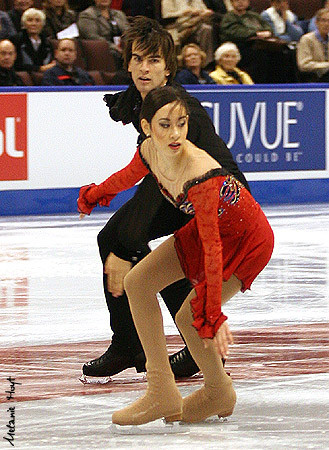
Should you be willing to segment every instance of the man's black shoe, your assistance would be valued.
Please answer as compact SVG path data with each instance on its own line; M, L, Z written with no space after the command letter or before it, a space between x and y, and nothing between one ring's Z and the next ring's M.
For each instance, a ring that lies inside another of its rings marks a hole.
M114 350L111 344L106 352L98 358L91 361L83 365L82 371L84 375L88 376L97 377L103 377L112 376L117 374L128 368L135 367L137 372L146 372L145 364L146 360L143 352L141 352L134 357L132 357L126 354L119 354L117 350Z
M197 365L194 361L187 347L184 347L183 349L169 357L171 368L176 378L183 378L190 377L200 371L199 367Z
M183 349L169 357L171 368L176 378L183 378L190 377L200 371L199 367L197 365L194 361L187 347L184 347ZM223 368L225 365L225 360L223 357L222 360Z

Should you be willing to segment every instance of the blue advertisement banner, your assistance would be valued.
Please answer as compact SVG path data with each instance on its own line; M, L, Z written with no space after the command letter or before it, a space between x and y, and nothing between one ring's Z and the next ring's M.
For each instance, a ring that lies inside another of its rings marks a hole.
M199 90L189 89L192 95L195 95L207 110L213 121L216 130L231 150L242 172L277 172L300 171L312 172L326 170L326 91L315 89L277 89L266 89L262 88L246 89L213 89Z

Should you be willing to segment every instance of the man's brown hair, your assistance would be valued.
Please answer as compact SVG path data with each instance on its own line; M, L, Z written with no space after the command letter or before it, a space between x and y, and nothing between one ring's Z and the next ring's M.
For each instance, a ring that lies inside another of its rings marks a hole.
M166 64L166 68L170 73L168 80L174 79L177 68L177 61L174 42L170 33L166 30L155 20L142 16L135 16L129 27L125 32L123 36L123 53L124 67L127 71L130 60L132 57L132 50L133 44L135 44L135 48L142 52L146 52L147 55L155 55L160 54L164 59Z

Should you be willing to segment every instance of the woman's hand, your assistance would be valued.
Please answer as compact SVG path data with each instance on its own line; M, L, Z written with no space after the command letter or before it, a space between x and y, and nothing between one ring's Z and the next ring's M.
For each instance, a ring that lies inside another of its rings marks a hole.
M226 359L229 353L229 345L234 344L233 337L229 328L227 321L224 321L216 333L215 337L213 338L213 342L217 350L220 357ZM209 345L212 340L208 339L204 339L204 343L206 349Z

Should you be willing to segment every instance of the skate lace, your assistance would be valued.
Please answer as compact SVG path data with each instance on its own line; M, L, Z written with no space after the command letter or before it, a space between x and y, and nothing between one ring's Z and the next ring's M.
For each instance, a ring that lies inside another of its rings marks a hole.
M96 365L100 365L107 361L110 357L113 352L113 350L110 346L105 352L105 353L100 356L100 357L95 359L91 361L90 360L90 364Z
M177 364L182 362L187 355L186 350L187 349L182 349L181 351L173 355L171 355L171 364Z

